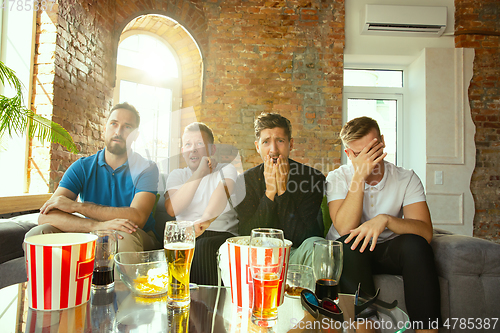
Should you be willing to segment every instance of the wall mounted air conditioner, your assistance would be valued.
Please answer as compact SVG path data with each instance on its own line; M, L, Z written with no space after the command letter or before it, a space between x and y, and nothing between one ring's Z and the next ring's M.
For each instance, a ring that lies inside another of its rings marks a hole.
M446 27L447 19L447 7L410 6L388 5L375 5L367 4L365 7L364 15L361 15L363 25L361 34L400 36L409 36L438 37L442 35Z

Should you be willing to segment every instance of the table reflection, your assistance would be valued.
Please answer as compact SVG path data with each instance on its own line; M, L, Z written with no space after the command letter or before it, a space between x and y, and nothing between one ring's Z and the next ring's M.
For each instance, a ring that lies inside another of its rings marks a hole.
M174 309L167 307L167 296L157 297L142 297L134 295L121 282L117 282L114 288L92 290L90 301L81 306L64 310L52 311L39 311L28 308L26 332L42 333L47 332L192 332L200 333L205 332L225 333L228 324L220 314L214 313L214 309L219 293L219 305L217 306L221 314L225 298L225 289L217 293L218 288L204 287L191 291L191 301L190 306L183 309Z
M325 318L316 320L303 309L299 299L285 298L285 302L278 310L278 324L270 329L257 326L251 322L251 309L239 308L231 302L231 294L228 288L207 287L201 286L197 289L192 289L190 306L184 309L174 309L167 307L167 296L146 298L134 295L121 281L117 281L114 288L92 291L90 301L78 307L55 311L39 311L26 308L26 332L44 333L49 332L155 332L238 333L242 332L257 333L264 332L268 333L325 332L336 332L351 333L354 329L332 329L334 325L325 325ZM408 323L408 316L399 309L388 310L378 309L381 320L392 325ZM340 294L340 306L343 310L345 319L354 318L354 296ZM394 333L398 330L393 328L389 329L381 329L380 332ZM355 331L360 332L373 332L361 326Z
M80 306L64 310L48 311L40 311L29 308L26 323L26 332L40 333L51 332L92 332L90 321L90 301Z

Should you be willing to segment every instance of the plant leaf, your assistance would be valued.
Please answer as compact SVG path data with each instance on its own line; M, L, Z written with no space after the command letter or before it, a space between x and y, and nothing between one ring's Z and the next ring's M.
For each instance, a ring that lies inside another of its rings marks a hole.
M69 133L60 125L50 120L36 114L22 105L22 84L16 76L14 71L0 61L0 81L4 87L6 82L16 89L16 95L10 98L0 95L0 138L4 133L8 133L10 137L14 133L22 136L28 129L28 134L30 138L36 137L43 142L47 140L54 143L59 143L73 153L78 153L78 149Z
M40 139L43 143L45 139L54 143L58 143L67 148L71 152L77 154L78 150L72 139L71 135L60 125L54 122L39 115L33 114L31 123L29 129L30 137L36 137Z

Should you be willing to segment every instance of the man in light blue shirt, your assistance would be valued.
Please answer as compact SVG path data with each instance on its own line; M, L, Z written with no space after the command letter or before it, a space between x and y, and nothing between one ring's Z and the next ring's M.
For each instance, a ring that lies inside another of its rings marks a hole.
M122 103L113 107L105 127L105 142L106 148L89 157L83 157L70 166L64 175L57 189L49 200L40 209L39 225L28 232L27 237L35 234L57 232L90 232L94 230L116 230L119 238L118 251L138 251L151 250L160 246L154 231L155 222L151 213L155 203L159 172L156 165L130 150L131 143L137 138L137 129L140 123L140 117L136 109L128 103ZM83 214L82 218L73 213ZM81 202L75 201L79 195Z

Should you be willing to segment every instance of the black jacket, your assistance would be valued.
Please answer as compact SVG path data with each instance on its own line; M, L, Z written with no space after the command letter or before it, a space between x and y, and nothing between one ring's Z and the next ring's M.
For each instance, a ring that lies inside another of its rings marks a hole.
M287 185L287 191L280 196L275 196L273 202L265 194L264 163L246 171L243 175L245 183L246 195L236 208L239 220L239 235L250 235L252 228L275 228L283 230L285 239L292 240L294 249L299 247L304 240L312 236L324 236L317 221L318 214L324 193L325 176L318 170L289 159L290 167L290 175Z

